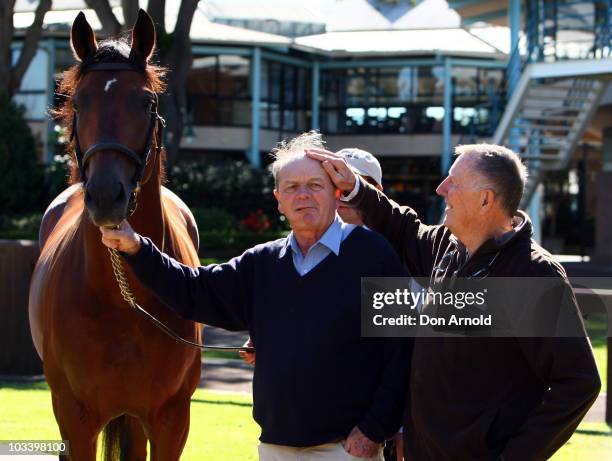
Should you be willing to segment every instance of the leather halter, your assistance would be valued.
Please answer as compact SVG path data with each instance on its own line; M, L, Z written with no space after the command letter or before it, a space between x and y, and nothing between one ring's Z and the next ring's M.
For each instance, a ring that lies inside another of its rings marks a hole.
M100 140L92 145L83 153L80 146L77 130L77 112L74 111L72 123L70 141L75 140L75 155L82 183L87 181L85 170L88 160L96 153L103 150L111 150L121 152L135 162L137 166L133 181L138 187L143 175L144 169L150 158L154 136L156 141L156 152L157 156L162 148L163 128L167 125L164 119L158 112L158 95L153 93L153 103L151 109L150 121L147 133L146 144L142 153L138 153L125 144L113 139ZM91 71L107 71L111 70L122 71L131 71L144 73L144 68L133 62L103 62L83 63L81 71L82 75Z

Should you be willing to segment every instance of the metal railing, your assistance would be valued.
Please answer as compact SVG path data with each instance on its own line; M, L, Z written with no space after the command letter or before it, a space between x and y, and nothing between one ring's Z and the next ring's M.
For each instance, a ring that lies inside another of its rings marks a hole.
M527 60L537 62L550 62L567 59L583 59L604 58L612 56L612 0L557 0L553 1L528 1L526 6L525 21L525 34L527 38Z

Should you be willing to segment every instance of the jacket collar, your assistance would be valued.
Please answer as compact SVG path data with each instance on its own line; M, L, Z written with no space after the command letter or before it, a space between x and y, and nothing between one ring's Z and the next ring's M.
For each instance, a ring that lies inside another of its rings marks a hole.
M529 217L525 212L518 210L515 214L512 220L513 229L499 237L492 237L487 240L480 246L476 252L478 254L485 254L498 251L503 248L511 246L518 241L522 241L526 239L530 240L533 233L532 223ZM451 238L461 253L462 255L467 251L464 244L457 239L453 234Z

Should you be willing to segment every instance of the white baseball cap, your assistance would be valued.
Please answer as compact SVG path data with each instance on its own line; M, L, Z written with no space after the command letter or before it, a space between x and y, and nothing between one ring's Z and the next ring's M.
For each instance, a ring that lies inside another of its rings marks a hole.
M343 156L351 169L356 173L362 176L368 176L375 180L377 184L382 186L382 170L379 161L369 152L356 148L344 148L337 152L337 154Z

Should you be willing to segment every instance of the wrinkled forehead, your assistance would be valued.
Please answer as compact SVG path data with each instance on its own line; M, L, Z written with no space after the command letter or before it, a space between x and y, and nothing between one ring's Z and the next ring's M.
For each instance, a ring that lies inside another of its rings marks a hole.
M461 154L455 161L451 167L449 171L449 175L456 178L475 179L480 177L479 173L475 167L476 160L474 156L469 154Z
M286 160L281 167L277 176L279 184L285 181L296 181L303 182L317 178L325 181L329 181L329 177L322 167L320 162L311 158L306 156L304 152Z

